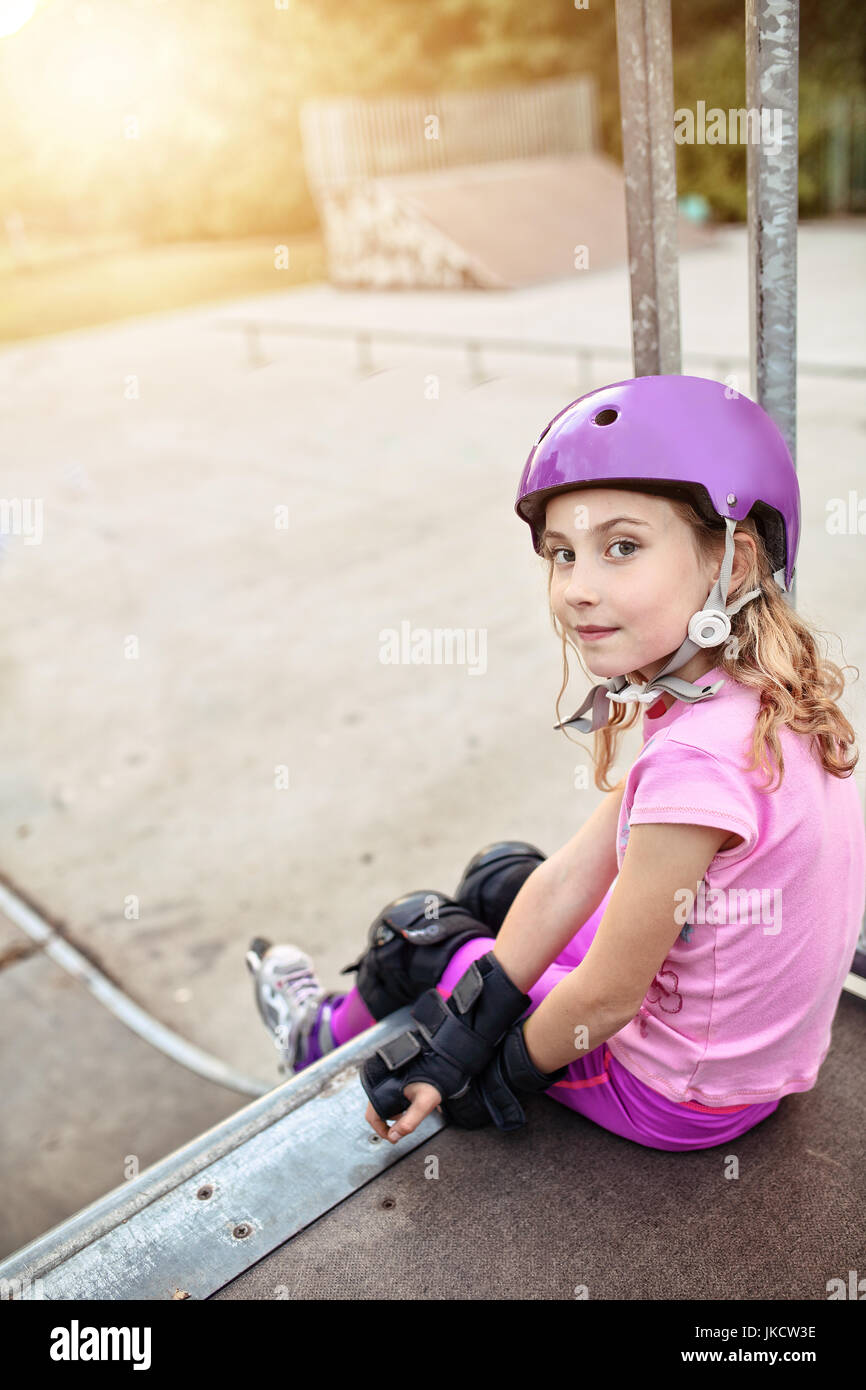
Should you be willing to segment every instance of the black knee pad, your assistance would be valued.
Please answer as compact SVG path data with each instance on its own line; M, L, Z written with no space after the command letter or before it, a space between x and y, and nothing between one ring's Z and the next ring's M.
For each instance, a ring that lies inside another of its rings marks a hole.
M493 936L497 934L513 901L526 879L547 858L536 846L521 841L502 841L490 844L478 852L469 863L454 894L454 900L485 925Z
M377 1021L407 1004L415 1002L423 993L437 984L451 958L466 941L491 934L486 926L453 899L442 893L420 891L404 895L385 907L374 920L368 931L368 946L355 962L345 967L340 973L358 972L356 987L367 1008Z

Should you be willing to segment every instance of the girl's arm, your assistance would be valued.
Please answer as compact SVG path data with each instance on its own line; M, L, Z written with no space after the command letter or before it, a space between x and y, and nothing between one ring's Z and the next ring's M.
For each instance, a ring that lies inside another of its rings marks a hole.
M676 895L686 889L694 894L718 848L731 832L727 829L690 824L632 824L621 871L611 898L584 960L546 996L524 1024L524 1040L531 1060L542 1072L551 1072L574 1061L579 1052L591 1050L625 1026L636 1015L650 985L683 928L674 913L684 900Z
M531 873L517 894L497 934L494 955L517 986L526 993L599 905L617 874L616 831L625 783L626 778L601 801L575 836Z

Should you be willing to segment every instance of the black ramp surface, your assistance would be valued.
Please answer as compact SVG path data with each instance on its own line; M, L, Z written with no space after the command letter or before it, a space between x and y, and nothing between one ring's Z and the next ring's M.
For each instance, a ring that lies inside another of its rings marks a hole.
M510 1135L491 1128L468 1132L449 1126L217 1293L213 1299L603 1299L827 1300L827 1281L866 1272L866 1001L843 992L835 1022L831 1047L814 1089L784 1097L777 1112L739 1139L698 1152L670 1153L646 1148L611 1134L545 1096L529 1098L527 1127Z

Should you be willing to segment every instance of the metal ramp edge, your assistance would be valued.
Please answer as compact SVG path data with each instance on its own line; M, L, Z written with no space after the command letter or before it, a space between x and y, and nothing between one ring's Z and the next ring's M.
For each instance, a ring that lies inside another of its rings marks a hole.
M287 1080L0 1262L0 1297L31 1300L165 1300L208 1297L445 1127L445 1117L437 1110L394 1146L376 1135L363 1117L368 1103L358 1075L361 1063L379 1046L412 1025L410 1009L407 1005Z

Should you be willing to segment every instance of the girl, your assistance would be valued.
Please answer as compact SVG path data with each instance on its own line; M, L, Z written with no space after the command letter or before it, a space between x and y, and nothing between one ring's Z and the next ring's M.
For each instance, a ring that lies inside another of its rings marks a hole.
M519 1024L528 1057L541 1074L559 1074L546 1094L614 1133L648 1147L677 1151L725 1144L773 1113L786 1093L812 1089L829 1048L833 1018L856 945L866 897L866 834L852 771L858 760L852 727L836 703L845 686L840 667L819 657L812 629L782 596L791 588L800 530L800 494L790 454L776 425L756 403L704 378L652 375L592 391L561 411L542 432L525 465L515 506L546 564L551 618L562 643L563 677L556 709L569 679L567 647L599 678L574 716L554 727L594 734L595 786L609 794L574 838L549 859L524 843L492 846L472 859L454 896L413 893L388 906L372 925L356 988L344 996L322 991L308 957L290 946L248 952L261 1013L296 1072L435 983L445 998L473 961L493 951L504 972L532 1001ZM366 1120L393 1143L443 1101L437 1088L417 1079L402 1090L411 1104L389 1129L370 1104ZM607 780L620 736L642 714L643 747L626 777L614 787Z

